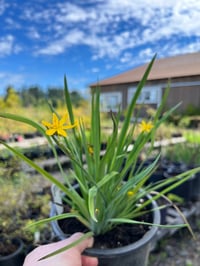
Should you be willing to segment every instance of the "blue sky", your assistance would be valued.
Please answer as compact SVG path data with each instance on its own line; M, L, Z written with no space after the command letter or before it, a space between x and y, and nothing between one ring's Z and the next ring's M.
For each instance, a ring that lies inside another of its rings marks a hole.
M67 75L70 89L75 89L85 93L90 83L119 73L149 61L156 52L158 58L200 51L200 0L94 0L0 0L0 93L4 93L6 86L11 85L18 89L34 85L38 85L45 89L50 86L63 86L63 75Z

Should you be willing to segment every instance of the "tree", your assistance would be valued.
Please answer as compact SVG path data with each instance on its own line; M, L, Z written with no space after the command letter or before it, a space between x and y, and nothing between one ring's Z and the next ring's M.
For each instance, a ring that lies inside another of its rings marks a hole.
M72 91L70 94L72 103L75 107L79 107L84 99L77 91Z
M42 103L44 103L45 99L45 94L39 87L35 86L34 86L27 89L23 89L21 92L21 99L22 97L23 106L29 106L34 105L32 106L37 106Z
M13 107L17 107L21 106L21 100L19 94L13 89L15 88L9 87L8 87L6 91L6 94L4 98L5 107L7 108L7 107L11 108Z
M5 103L3 98L0 98L0 110L4 109L5 107Z
M48 100L50 100L53 107L56 108L60 105L64 103L64 98L63 89L57 88L48 88L47 97Z

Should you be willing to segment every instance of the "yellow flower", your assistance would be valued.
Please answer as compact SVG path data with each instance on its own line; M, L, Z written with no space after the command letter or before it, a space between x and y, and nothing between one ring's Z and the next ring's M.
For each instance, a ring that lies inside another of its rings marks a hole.
M97 207L95 210L95 214L98 215L100 211Z
M91 156L92 154L93 156L94 152L93 146L88 144L88 151Z
M143 120L140 124L141 131L144 132L145 132L149 133L153 127L153 126L152 122L146 122Z
M131 190L127 192L128 197L132 197L134 195L134 191Z
M52 124L46 121L42 121L42 124L47 128L46 133L47 135L51 136L55 134L57 134L66 137L67 135L66 130L69 129L73 128L77 126L77 123L66 125L68 118L67 114L63 116L59 121L59 119L55 113L53 113Z
M71 208L70 212L72 213L76 213L76 210L72 208Z

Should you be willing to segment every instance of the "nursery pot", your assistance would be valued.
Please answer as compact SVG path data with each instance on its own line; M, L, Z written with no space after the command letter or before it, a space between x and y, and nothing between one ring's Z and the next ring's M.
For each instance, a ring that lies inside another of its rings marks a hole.
M20 238L17 238L13 239L13 244L14 244L18 247L14 253L4 256L0 256L0 266L22 266L25 258L24 250L24 246L23 242Z
M195 176L193 184L192 183L193 189L193 197L192 199L196 201L200 201L200 173L196 173Z
M84 255L95 257L97 257L99 262L98 266L147 266L149 254L151 249L151 245L153 245L154 237L156 235L158 227L152 226L143 236L142 238L135 242L126 246L116 248L102 249L94 248L90 248L85 250ZM69 236L63 232L59 225L57 221L52 221L51 223L53 231L56 237L61 240L65 239ZM152 213L153 218L152 223L156 224L160 224L160 211L157 209L158 205L154 200L152 203L152 209L155 209ZM50 216L54 216L59 212L56 207L56 204L52 204Z
M193 184L195 179L195 175L193 175L186 181L169 192L176 195L180 197L186 202L190 201L193 199L194 193L194 189ZM177 175L182 173L188 170L188 168L185 164L177 163L172 163L168 169L168 170L163 173L165 174L163 174L165 178L170 178Z
M200 172L199 172L195 174L192 180L192 189L191 187L192 193L192 197L191 195L192 201L199 201L200 199ZM198 166L196 165L189 165L189 169L193 169L194 168Z

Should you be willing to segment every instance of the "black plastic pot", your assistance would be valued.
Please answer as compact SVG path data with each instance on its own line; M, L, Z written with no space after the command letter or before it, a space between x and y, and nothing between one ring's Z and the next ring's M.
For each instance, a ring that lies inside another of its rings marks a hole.
M199 172L195 174L192 180L192 196L191 196L193 201L199 201L200 199L200 172ZM189 167L190 169L195 168L195 166L191 166Z
M18 249L13 253L9 255L5 256L0 256L0 266L22 266L25 258L24 250L24 246L23 241L19 238L15 238L14 240L13 238L13 243L17 245L18 247Z
M193 176L186 181L169 192L176 195L182 198L185 202L192 201L194 193L193 192L194 187L193 183L195 178L195 176ZM184 172L188 170L188 168L185 164L177 163L171 163L171 164L167 171L163 172L165 173L163 174L165 178L169 178L175 176Z
M87 249L84 253L85 255L90 256L97 257L99 261L99 266L146 266L148 262L148 259L150 251L151 244L156 234L158 228L156 226L152 226L150 230L139 240L129 245L123 247L111 249L99 249L93 248ZM59 240L67 238L67 236L61 229L57 221L52 221L52 228L55 235ZM160 212L157 208L157 203L153 201L152 205L155 210L153 213L153 224L160 224ZM52 204L51 212L50 215L53 216L57 214L56 208L54 204Z
M152 174L147 181L147 184L152 184L150 183L154 184L158 182L163 180L164 179L165 179L163 175L163 171L158 169L159 170L157 170L153 173ZM160 191L159 189L158 191Z

